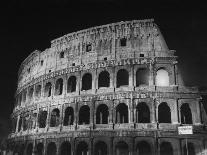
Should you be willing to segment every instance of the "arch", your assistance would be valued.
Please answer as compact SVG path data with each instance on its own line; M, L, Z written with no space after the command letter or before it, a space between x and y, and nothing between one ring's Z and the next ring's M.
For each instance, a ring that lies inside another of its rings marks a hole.
M152 154L150 144L148 142L144 141L141 141L137 144L136 149L136 154L141 155L151 155Z
M25 90L23 91L22 100L24 102L26 102L27 91Z
M110 85L110 75L108 71L103 71L99 74L98 81L98 88L103 87L109 87Z
M173 155L173 150L172 146L170 142L162 142L160 146L160 155Z
M127 70L125 69L120 69L117 73L117 88L119 88L121 86L125 86L129 84L129 75Z
M51 114L50 123L50 127L57 127L59 125L60 113L59 109L57 108L56 108L52 110Z
M73 125L74 119L74 111L72 107L67 107L65 110L64 122L63 123L64 126Z
M67 141L66 141L62 143L60 149L60 155L71 155L71 144Z
M127 143L123 142L125 141L121 141L117 143L115 147L115 155L129 155L129 149Z
M36 97L40 97L41 95L41 85L37 85L36 87L35 94Z
M156 75L156 86L169 86L169 75L167 71L163 68L161 68L157 70Z
M118 106L117 104L116 111L116 123L128 123L128 106L126 104L122 103L121 102Z
M34 88L32 86L29 90L28 97L29 100L31 100L33 96Z
M47 112L48 111L40 111L38 116L38 120L39 128L45 128L46 126Z
M95 145L94 153L96 153L93 155L107 155L107 149L108 151L107 147L107 144L106 143L102 141L98 141Z
M166 102L163 102L159 104L158 109L158 122L161 123L171 123L171 112L170 108L167 104Z
M56 155L57 149L56 144L54 142L50 142L47 147L47 155Z
M59 58L64 58L64 52L62 51L61 53L60 51Z
M150 112L149 108L145 102L142 102L138 104L136 108L136 123L150 123Z
M92 89L92 75L89 73L87 73L83 75L82 80L82 90L88 90Z
M26 154L28 155L32 155L33 149L33 144L31 143L29 144L28 145L26 150Z
M43 155L43 151L44 147L43 143L38 143L37 146L37 155Z
M82 141L78 143L76 150L76 155L88 155L89 150L88 149L88 144L86 142Z
M194 143L189 142L188 141L187 146L186 148L186 143L183 147L183 151L184 155L196 155L195 148L193 144ZM187 154L187 152L188 152L188 153Z
M183 103L180 109L181 113L181 123L184 124L192 124L192 115L191 110L188 103L184 103L184 105Z
M90 109L88 105L84 105L80 108L79 113L79 122L80 126L82 124L89 124L90 122Z
M50 97L51 96L52 86L51 82L47 82L45 86L45 92L44 90L45 94L45 97Z
M108 120L109 114L108 106L104 104L100 104L97 108L96 113L96 124L108 124Z
M143 85L149 85L149 69L147 68L139 68L136 73L136 85L137 87Z
M64 79L60 78L56 81L55 86L55 95L61 95L63 92L63 80Z
M75 92L76 90L76 76L70 76L67 82L67 93Z
M22 131L21 130L22 124L23 119L22 121L22 116L20 116L18 127L18 132Z

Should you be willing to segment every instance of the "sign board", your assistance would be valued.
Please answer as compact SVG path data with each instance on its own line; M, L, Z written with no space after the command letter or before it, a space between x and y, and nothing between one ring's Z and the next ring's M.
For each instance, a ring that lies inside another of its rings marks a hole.
M178 127L178 133L179 135L186 134L193 134L193 130L192 126L182 126Z

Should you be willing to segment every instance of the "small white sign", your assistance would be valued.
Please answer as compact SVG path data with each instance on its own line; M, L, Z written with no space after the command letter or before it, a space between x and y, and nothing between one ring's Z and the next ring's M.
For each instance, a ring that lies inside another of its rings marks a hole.
M192 126L182 126L178 127L178 133L179 135L184 134L193 134L193 130Z

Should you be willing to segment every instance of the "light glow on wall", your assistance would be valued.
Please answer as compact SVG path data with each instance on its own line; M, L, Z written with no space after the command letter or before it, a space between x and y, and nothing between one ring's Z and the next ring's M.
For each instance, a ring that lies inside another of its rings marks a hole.
M156 86L169 86L169 76L167 71L163 69L159 69L157 72L156 77Z

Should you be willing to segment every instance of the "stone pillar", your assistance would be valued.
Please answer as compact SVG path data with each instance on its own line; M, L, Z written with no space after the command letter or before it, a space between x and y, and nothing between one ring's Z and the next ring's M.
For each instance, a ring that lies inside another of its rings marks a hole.
M50 124L50 105L48 105L47 110L47 115L46 124L46 128L45 126L46 131L48 131Z

